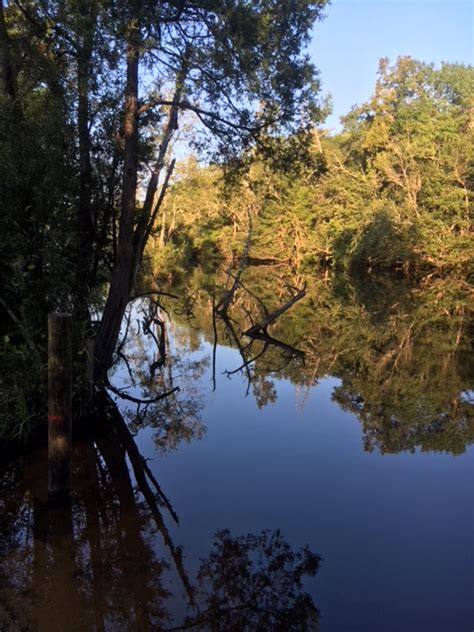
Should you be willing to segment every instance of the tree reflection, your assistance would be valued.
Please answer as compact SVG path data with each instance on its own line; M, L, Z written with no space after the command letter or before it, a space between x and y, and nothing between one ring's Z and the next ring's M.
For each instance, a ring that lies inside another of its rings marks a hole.
M208 366L209 361L206 357L195 360L189 357L189 349L177 349L176 340L178 333L163 307L151 299L140 299L132 305L127 315L127 324L125 328L114 368L114 384L119 384L119 388L110 385L111 390L122 399L121 407L133 433L145 426L153 428L155 444L162 453L176 449L181 442L201 438L205 429L200 417L200 412L204 406L203 395L199 388L199 379ZM131 403L135 405L127 407L122 404Z
M225 372L229 377L242 371L259 408L273 402L278 398L278 379L290 380L299 390L313 388L321 378L330 376L339 378L341 383L334 393L334 400L344 409L356 415L362 424L365 449L387 452L421 449L461 453L474 439L474 410L472 398L473 371L472 336L474 329L472 290L461 277L426 278L417 285L409 285L406 280L386 277L354 277L316 278L308 275L305 280L293 276L290 269L281 269L279 275L272 269L250 267L244 270L225 319L220 319L212 328L212 293L224 278L218 276L213 287L207 275L202 277L197 272L188 280L193 296L194 327L211 343L231 346L239 351L243 364ZM266 341L245 338L244 333L262 315L262 305L271 312L288 299L288 278L293 286L306 285L306 296L272 324L272 338L281 344L270 344Z
M466 354L471 350L472 340L470 333L473 321L467 288L463 282L452 278L435 280L424 287L409 288L402 282L399 288L398 301L395 301L393 284L388 308L385 292L371 291L368 283L363 291L356 283L355 293L358 299L363 296L365 301L358 309L366 314L366 327L358 329L361 345L352 363L346 358L339 366L343 384L334 391L334 398L342 408L356 414L361 422L364 433L364 448L369 451L376 448L383 452L413 451L417 448L427 451L444 451L459 455L474 439L474 402L465 394L472 385L472 374L466 361ZM388 280L381 279L383 288Z
M0 628L8 630L185 630L254 630L258 629L295 630L316 629L318 610L303 588L303 579L318 572L320 558L306 548L294 552L278 531L234 538L228 530L218 532L212 549L193 579L187 572L182 548L174 544L167 522L178 520L175 511L155 480L154 486L133 440L124 423L120 428L114 419L112 432L104 432L76 443L73 465L74 487L70 502L60 507L48 505L46 495L46 455L41 452L21 463L14 464L1 476L1 502L0 552L3 562L0 572Z
M320 557L305 547L300 551L294 552L278 531L264 531L259 535L232 537L228 529L217 532L213 551L202 561L197 577L199 608L199 614L186 618L183 624L170 629L177 630L189 629L237 632L260 630L300 631L317 629L319 612L311 598L303 589L302 581L305 576L314 576L319 569Z

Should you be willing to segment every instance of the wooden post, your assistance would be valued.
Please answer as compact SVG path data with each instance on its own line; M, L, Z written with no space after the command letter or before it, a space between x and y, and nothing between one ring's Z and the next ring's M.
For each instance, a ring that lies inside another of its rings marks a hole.
M70 315L54 313L48 316L48 490L50 498L57 499L68 497L70 490L71 423L72 411L72 319Z

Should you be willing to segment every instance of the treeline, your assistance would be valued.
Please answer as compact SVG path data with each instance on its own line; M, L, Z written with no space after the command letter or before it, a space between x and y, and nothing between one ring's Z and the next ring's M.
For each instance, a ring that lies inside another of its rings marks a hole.
M300 269L310 266L326 266L372 270L400 270L412 274L459 269L467 276L473 273L473 238L470 215L474 180L474 72L473 67L446 63L439 68L401 56L393 66L385 58L380 61L374 95L343 118L343 131L333 137L324 129L312 130L310 160L286 165L285 172L272 170L264 160L255 163L237 187L223 190L223 171L214 166L201 166L192 158L182 164L179 178L172 190L156 230L151 252L157 269L164 261L177 263L241 258L250 240L248 252L250 262L286 262Z

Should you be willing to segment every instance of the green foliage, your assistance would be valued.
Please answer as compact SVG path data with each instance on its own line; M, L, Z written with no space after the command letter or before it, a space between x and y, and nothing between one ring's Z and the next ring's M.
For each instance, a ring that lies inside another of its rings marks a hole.
M471 211L474 170L474 76L472 68L456 64L444 64L439 68L401 56L394 66L381 59L378 79L373 97L366 103L353 109L344 119L345 128L339 136L329 138L323 130L307 132L303 143L310 147L311 161L286 164L286 172L277 171L263 158L253 165L241 185L224 199L216 193L221 175L215 170L193 168L192 176L184 171L175 191L181 198L182 227L192 233L194 246L199 252L201 244L195 235L205 235L227 260L243 254L249 226L247 211L251 214L252 226L250 260L289 262L297 268L319 265L376 270L400 270L417 275L437 269L442 272L457 269L468 277L473 273L474 250L472 246ZM211 186L213 210L196 214L197 200L208 199Z
M416 261L416 256L414 249L417 239L414 226L397 226L395 215L389 204L385 203L386 209L375 212L361 232L353 242L353 249L351 253L351 264L356 267L362 267L366 265L370 268L374 268L378 270L395 270L402 267L406 269L412 267Z
M45 412L45 403L40 396L44 388L44 368L38 357L27 344L14 344L6 334L0 342L0 363L2 367L2 373L0 379L0 437L5 440L12 439L19 439L24 440L38 428L38 420Z
M298 270L317 266L422 272L460 270L467 276L473 272L470 218L473 182L473 69L450 63L439 68L402 57L392 66L382 59L373 98L347 115L343 133L332 139L323 129L314 129L328 109L319 99L319 78L304 52L313 25L321 16L327 0L296 0L291 2L226 0L200 3L174 2L116 3L105 0L82 3L35 2L1 4L6 26L0 34L1 59L0 128L0 273L3 278L0 335L11 339L5 363L23 374L25 349L36 349L38 372L45 366L45 330L47 313L59 308L74 311L78 316L76 353L84 347L80 339L89 325L87 304L101 288L124 285L120 275L113 275L121 252L122 276L133 279L127 248L140 258L142 241L152 227L141 204L134 209L135 189L130 177L130 216L121 208L124 153L123 115L127 49L131 31L137 26L137 70L141 90L132 162L145 179L164 146L162 131L170 114L170 97L179 84L171 135L179 126L209 161L205 168L191 158L174 173L175 183L159 209L153 242L147 254L156 275L166 277L197 262L213 265L247 255L250 261L289 263ZM160 183L172 157L159 156ZM9 399L3 410L17 410ZM34 378L35 389L45 383Z
M66 309L70 303L73 267L71 260L73 210L71 200L75 193L71 146L73 139L68 107L61 92L49 92L43 85L36 83L38 68L45 59L33 51L34 64L18 76L18 89L27 94L19 106L0 93L0 274L2 281L0 308L0 363L3 369L0 384L0 438L25 438L37 428L38 420L45 410L46 326L48 312L59 308Z
M304 130L321 118L317 74L305 53L313 23L320 18L327 0L298 0L290 2L226 0L210 2L112 2L108 0L52 2L1 3L0 56L0 272L3 282L0 312L0 336L15 333L14 347L22 354L26 330L45 367L44 342L47 313L57 309L72 311L77 318L75 353L84 348L83 333L92 329L87 306L99 288L125 288L119 304L127 304L152 223L152 205L138 203L137 181L147 182L151 170L160 172L157 200L167 191L162 178L173 163L171 138L178 128L185 131L186 140L229 167L249 163L257 137L273 157L302 155L307 150ZM183 195L178 190L161 216L160 251L155 254L155 265L186 266L197 258L215 261L223 256L217 244L221 230L229 232L232 220L215 211L212 190L195 211L205 213L210 225L206 231L194 230L193 218L183 215L179 203ZM101 353L111 359L119 324L105 346L100 333L113 331L105 315L96 341L96 361L101 362ZM140 101L133 116L137 130L126 136L124 118L125 101L140 84ZM136 51L134 58L136 81L130 78L130 47ZM199 190L206 186L205 179L195 170ZM116 322L123 315L114 307ZM282 129L288 142L279 141ZM237 239L229 250L240 248ZM129 157L124 170L125 147Z

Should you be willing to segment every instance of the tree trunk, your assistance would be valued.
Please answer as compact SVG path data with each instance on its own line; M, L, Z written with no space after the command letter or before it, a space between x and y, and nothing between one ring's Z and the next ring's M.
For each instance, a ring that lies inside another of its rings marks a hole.
M96 379L103 380L111 364L114 350L120 331L121 322L129 299L132 286L131 274L133 262L133 247L134 219L136 203L139 137L138 126L138 87L140 36L140 22L136 16L130 23L128 31L127 58L127 73L125 94L124 141L124 160L122 193L117 254L111 280L110 288L96 342L95 356L96 366Z
M138 28L130 32L127 60L127 78L125 120L125 154L119 240L110 289L96 343L96 381L103 381L111 365L124 313L132 292L147 240L166 192L175 164L175 159L168 166L157 202L155 199L168 148L174 132L177 128L178 104L182 93L186 68L182 69L178 76L174 98L164 130L157 160L147 187L146 198L134 229L134 217L136 202L137 173L138 165L138 118L139 114L137 89L138 85L139 35Z
M11 59L10 44L10 40L6 27L3 2L0 2L0 46L1 64L2 86L2 90L5 96L9 96L12 101L15 101L16 95L16 79L14 70Z

